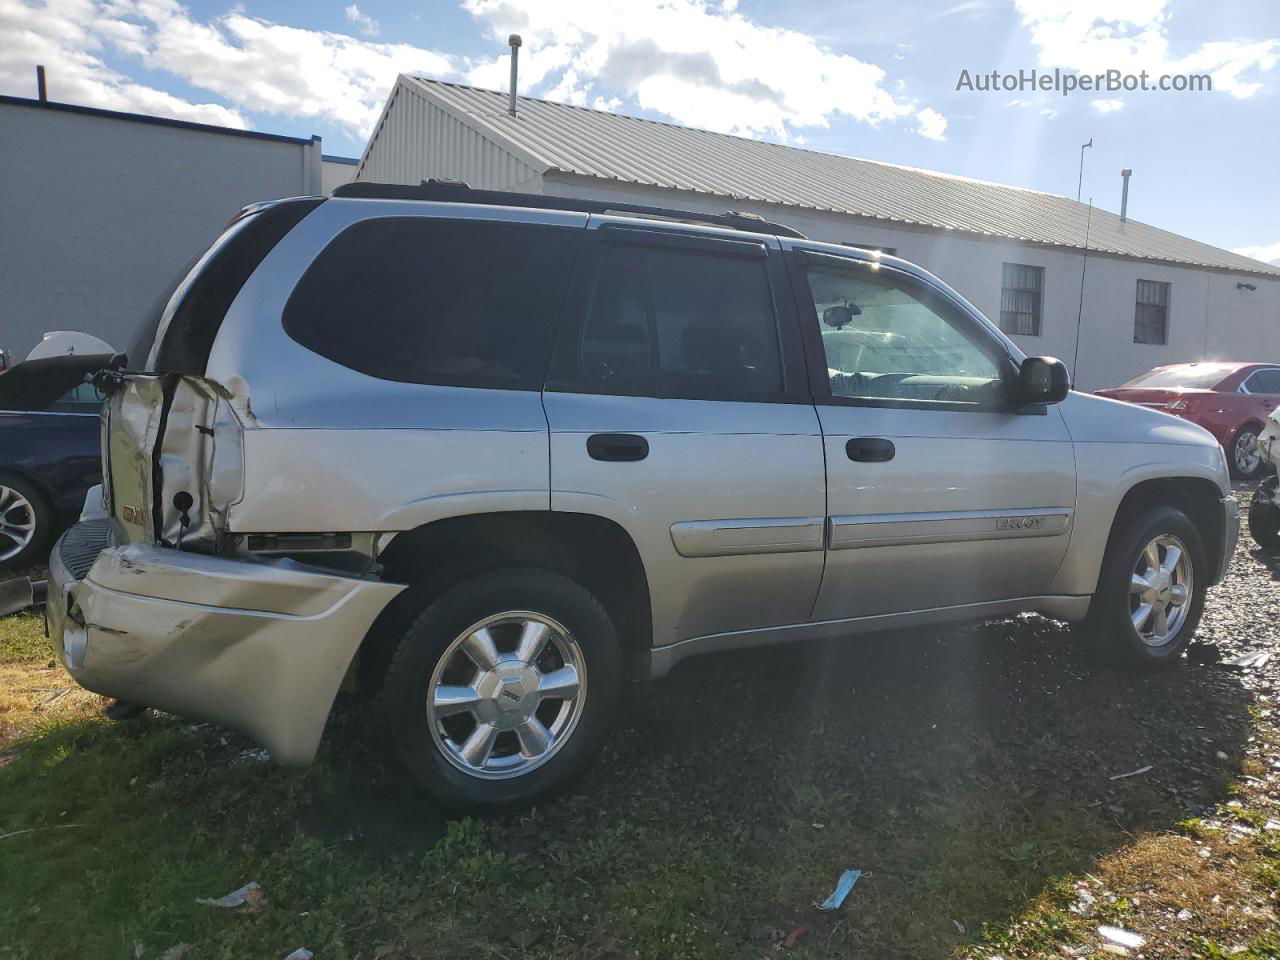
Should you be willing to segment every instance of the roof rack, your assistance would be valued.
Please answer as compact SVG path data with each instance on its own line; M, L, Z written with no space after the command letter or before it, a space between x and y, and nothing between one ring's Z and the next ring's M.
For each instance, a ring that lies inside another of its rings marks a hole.
M447 202L572 211L576 212L625 214L690 223L713 225L732 229L806 240L803 234L791 227L770 221L749 212L730 212L714 214L610 201L577 199L491 190L473 189L463 181L425 180L419 186L360 181L350 182L335 188L332 195L338 198L390 199Z

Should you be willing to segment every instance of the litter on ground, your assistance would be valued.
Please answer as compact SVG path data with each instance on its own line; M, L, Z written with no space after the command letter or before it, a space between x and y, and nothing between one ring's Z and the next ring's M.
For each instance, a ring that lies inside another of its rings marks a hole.
M265 892L257 882L251 882L220 898L197 898L196 902L202 905L223 908L236 908L247 905L251 909L255 909L263 904L265 900Z
M840 908L855 884L861 875L861 870L849 869L842 873L833 892L818 908L824 910L834 910Z

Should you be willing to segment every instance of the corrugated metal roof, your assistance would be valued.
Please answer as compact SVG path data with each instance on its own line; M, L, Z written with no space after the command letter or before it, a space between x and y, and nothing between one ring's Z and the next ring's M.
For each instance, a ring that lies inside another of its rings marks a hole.
M1078 249L1084 248L1089 208L1064 196L892 164L830 154L520 96L516 119L507 115L507 94L416 77L404 77L422 93L544 173L551 171L823 211ZM1131 219L1123 223L1116 214L1095 208L1088 226L1090 251L1280 277L1280 269Z

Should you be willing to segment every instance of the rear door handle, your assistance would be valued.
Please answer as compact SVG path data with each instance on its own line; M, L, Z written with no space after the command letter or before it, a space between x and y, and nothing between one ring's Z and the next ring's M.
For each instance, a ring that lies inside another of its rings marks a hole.
M846 444L846 452L849 459L853 461L864 462L885 462L893 459L896 452L893 442L887 439L871 437L859 437L848 440Z
M645 437L631 434L605 433L590 436L587 441L587 451L590 457L598 461L611 462L641 461L647 457L650 448Z

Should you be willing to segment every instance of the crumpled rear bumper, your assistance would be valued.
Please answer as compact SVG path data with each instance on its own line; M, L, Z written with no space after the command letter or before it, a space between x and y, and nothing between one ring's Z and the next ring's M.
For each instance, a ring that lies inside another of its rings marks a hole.
M186 553L163 547L114 544L108 520L91 520L72 527L56 544L50 560L48 619L53 650L77 682L94 692L225 725L254 737L283 765L307 764L313 758L341 681L375 617L404 586L348 576L286 560L259 562Z

